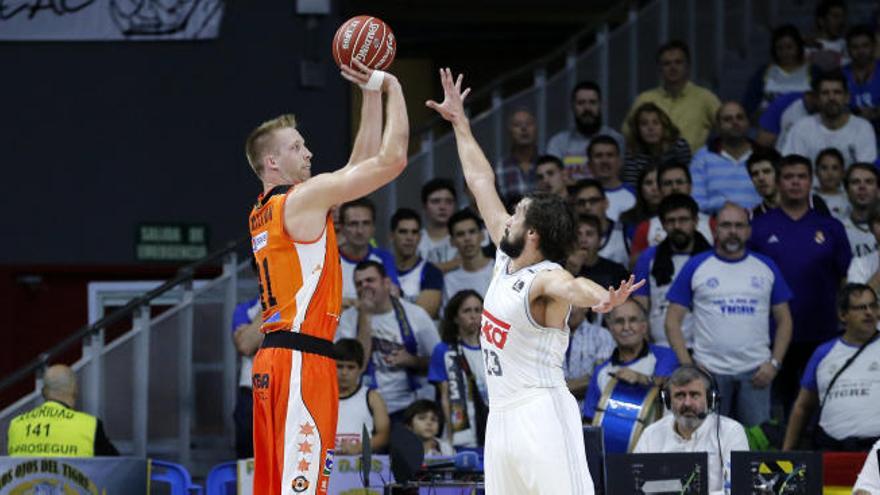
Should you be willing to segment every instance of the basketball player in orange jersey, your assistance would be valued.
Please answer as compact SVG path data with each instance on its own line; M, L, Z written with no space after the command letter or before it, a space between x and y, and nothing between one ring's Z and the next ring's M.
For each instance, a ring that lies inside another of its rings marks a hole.
M332 343L341 309L341 265L330 212L332 206L367 195L397 177L406 166L409 131L404 97L398 80L390 74L371 70L357 61L354 68L344 66L342 76L364 88L359 130L348 163L337 171L310 177L311 155L292 115L283 115L259 125L246 140L246 155L264 188L249 217L253 252L258 266L262 301L264 341L253 362L255 472L253 490L254 495L326 494L332 466L338 404L336 364L332 356ZM382 92L387 99L385 127L382 131Z

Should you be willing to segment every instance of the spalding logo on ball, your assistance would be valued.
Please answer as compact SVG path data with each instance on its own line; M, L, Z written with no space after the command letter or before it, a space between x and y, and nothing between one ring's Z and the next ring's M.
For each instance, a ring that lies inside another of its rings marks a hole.
M333 38L332 53L334 60L340 67L350 64L353 57L373 69L383 70L389 67L394 59L396 51L396 42L393 32L382 20L372 16L360 15L348 20L340 26Z

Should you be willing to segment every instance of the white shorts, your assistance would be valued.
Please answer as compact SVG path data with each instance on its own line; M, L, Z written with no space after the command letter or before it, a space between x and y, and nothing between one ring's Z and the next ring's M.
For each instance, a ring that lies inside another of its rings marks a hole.
M580 413L575 399L565 387L530 390L527 398L505 407L490 407L487 426L484 462L486 495L594 495L594 488L587 464Z

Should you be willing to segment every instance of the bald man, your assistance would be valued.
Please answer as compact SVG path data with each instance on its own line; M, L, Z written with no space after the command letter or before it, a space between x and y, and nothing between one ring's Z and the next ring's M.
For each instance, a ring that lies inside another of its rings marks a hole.
M45 402L39 406L14 418L10 423L8 431L8 456L45 457L76 457L115 456L120 454L107 437L104 431L101 420L74 409L78 393L77 377L71 368L65 365L53 365L46 370L43 379L44 383L42 392Z
M718 137L710 141L695 154L690 165L690 170L692 177L692 195L699 205L702 212L715 215L726 202L731 202L750 209L761 203L762 199L755 189L748 171L746 162L757 145L747 137L750 125L745 109L737 102L729 101L720 106L715 116L715 128Z

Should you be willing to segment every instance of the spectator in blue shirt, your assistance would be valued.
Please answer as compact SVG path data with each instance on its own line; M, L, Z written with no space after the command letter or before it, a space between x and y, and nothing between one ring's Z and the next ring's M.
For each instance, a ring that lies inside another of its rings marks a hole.
M864 24L852 28L846 36L848 52L853 62L843 67L843 69L850 95L850 105L854 113L868 120L874 126L875 134L880 130L880 64L875 55L876 43L874 30Z
M718 213L715 250L696 255L685 264L667 293L669 303L666 322L667 337L682 364L697 363L715 376L722 400L719 414L733 417L747 426L759 425L770 419L770 385L779 370L791 338L792 322L788 304L792 294L775 263L764 256L748 252L745 247L750 233L748 212L739 205L728 203ZM689 308L692 312L694 340L693 357L689 354L682 331L682 322ZM777 326L771 352L771 313Z
M261 307L259 296L235 305L232 320L233 343L240 356L240 369L238 383L238 391L233 416L235 431L235 440L236 458L241 459L253 458L253 404L252 373L253 357L263 341L263 334L260 330L262 322Z
M711 214L715 213L728 201L738 204L746 208L752 208L761 202L761 197L755 190L746 167L746 162L751 155L755 145L748 139L749 121L745 110L738 102L726 102L719 109L716 115L716 127L719 137L711 141L697 152L690 164L693 186L693 196L699 205L701 211Z
M789 155L781 160L776 177L780 206L754 219L749 248L774 260L794 294L790 307L793 318L793 337L781 371L776 381L777 390L786 408L793 402L800 376L808 359L818 344L834 336L838 328L835 304L838 289L845 277L851 258L851 251L843 225L832 217L818 214L809 204L812 170L811 162L803 156Z
M391 232L390 237L403 298L420 306L434 319L438 319L438 313L442 298L443 280L443 274L435 265L421 258L418 251L421 235L421 219L416 211L406 208L401 208L396 211L391 219Z

